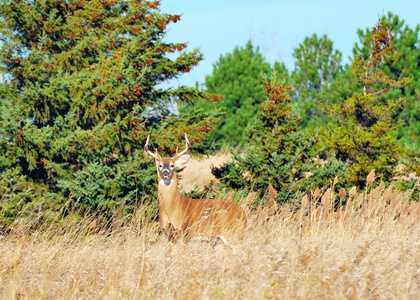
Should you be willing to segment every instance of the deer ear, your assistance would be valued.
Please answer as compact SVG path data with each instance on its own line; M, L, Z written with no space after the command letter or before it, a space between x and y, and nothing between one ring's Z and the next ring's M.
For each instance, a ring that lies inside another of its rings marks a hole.
M191 157L191 154L187 153L186 153L182 155L176 159L175 164L175 165L177 168L182 167L188 162Z

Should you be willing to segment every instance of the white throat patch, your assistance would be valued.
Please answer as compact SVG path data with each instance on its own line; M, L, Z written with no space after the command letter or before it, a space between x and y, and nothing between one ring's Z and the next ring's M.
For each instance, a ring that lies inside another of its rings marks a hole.
M166 181L162 179L160 179L159 184L168 186L172 184L172 180L168 180Z

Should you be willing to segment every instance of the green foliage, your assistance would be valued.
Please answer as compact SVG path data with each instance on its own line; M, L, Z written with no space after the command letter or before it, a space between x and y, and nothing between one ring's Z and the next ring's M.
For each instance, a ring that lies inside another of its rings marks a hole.
M157 197L156 189L152 189L155 179L155 170L149 167L150 164L141 163L138 159L134 159L130 156L126 158L122 157L117 162L117 158L113 158L114 162L109 162L107 165L98 161L85 166L81 171L75 173L71 180L60 180L57 185L65 195L65 198L73 198L77 200L82 200L78 208L81 214L88 213L93 210L98 214L104 212L107 214L114 214L125 202L125 209L130 209L132 205L145 200L143 195L147 195L152 199ZM141 185L138 183L141 178Z
M169 153L182 144L184 131L188 133L192 143L202 140L215 121L212 113L206 112L182 119L170 110L174 103L190 102L201 97L212 99L208 94L189 87L165 88L161 84L191 70L203 57L197 49L186 53L186 43L168 43L163 41L167 25L180 19L177 15L159 13L159 2L114 0L108 1L11 1L3 0L0 9L0 32L1 38L0 65L4 80L0 92L0 171L6 187L13 188L13 180L25 180L33 193L21 197L25 202L36 201L47 194L59 207L69 197L88 211L99 209L106 214L113 213L113 204L123 200L130 204L139 200L150 201L154 199L153 163L143 157L142 147L147 134L157 135L153 139L163 153ZM169 59L167 54L179 52L177 58ZM13 172L14 176L8 181L6 177L7 172Z
M233 161L220 168L213 169L213 174L226 186L237 189L242 188L253 189L263 194L270 183L278 192L278 201L287 201L296 199L296 195L301 194L314 187L313 184L325 185L329 180L328 176L334 177L338 172L345 173L346 165L336 160L328 162L324 171L313 172L321 167L319 162L313 159L317 154L318 136L306 137L298 126L302 118L296 112L290 96L291 89L273 79L269 81L265 80L263 84L265 92L266 99L260 106L254 119L248 126L244 134L246 145L244 154L236 154Z
M223 112L222 120L216 127L210 135L211 141L218 141L222 144L237 145L240 141L243 132L249 121L251 121L255 114L258 106L264 99L264 95L261 88L262 75L271 73L271 67L264 59L258 48L255 48L250 41L243 48L236 47L233 52L220 57L218 61L213 65L213 72L211 76L206 76L204 85L208 93L223 95L223 99L214 104L207 101L197 101L194 105L196 109L201 109L205 111L211 110L215 107ZM191 108L185 107L185 113L189 113Z
M337 50L333 51L333 42L325 35L319 38L315 33L313 36L305 38L303 42L298 47L294 49L293 57L295 58L295 68L291 74L291 82L294 88L294 98L296 99L300 113L303 119L301 126L311 128L318 127L326 122L322 110L323 106L328 105L337 101L337 94L341 90L336 88L336 84L332 84L343 71L341 65L341 58L342 54Z
M328 111L330 115L335 121L336 125L330 124L330 128L324 131L324 144L331 150L335 152L338 159L349 162L350 181L362 188L365 184L365 179L371 169L375 169L377 176L388 182L392 179L394 169L402 152L402 148L392 134L392 130L398 125L394 117L395 113L405 99L401 97L388 97L391 89L401 89L409 83L409 79L402 77L394 79L389 76L379 67L384 64L388 64L396 58L396 53L391 34L383 17L372 30L371 37L366 41L370 46L370 52L363 55L355 55L351 68L352 75L358 84L359 90L351 97L345 99L341 102L333 105Z
M305 185L306 189L315 190L316 188L329 187L333 186L333 182L336 177L339 180L334 189L338 189L344 187L349 188L349 184L348 181L349 177L348 170L349 167L347 162L344 162L336 158L333 154L326 158L325 160L321 161L321 166L314 169L309 180L309 184Z
M404 166L406 170L410 172L414 172L418 174L420 174L420 148L418 148L414 143L406 147L405 155L401 158L401 162Z
M408 26L397 16L389 12L383 21L386 25L392 35L392 42L398 55L398 59L386 61L376 67L381 70L388 76L395 80L405 77L413 79L410 84L390 91L385 97L387 99L395 99L401 97L407 98L404 108L400 108L396 113L400 122L402 122L402 126L394 129L394 133L398 139L407 145L413 143L419 148L420 142L417 137L420 135L420 67L420 38L419 34L420 30L420 24L413 29ZM355 54L360 55L366 60L370 54L370 41L372 37L372 30L366 29L365 31L359 30L358 33L360 44L356 44L353 50Z
M6 223L7 224L12 222L14 217L21 212L27 203L32 197L33 192L30 187L27 183L23 175L19 174L19 170L15 169L5 169L0 175L0 192L1 196L0 205L0 227L2 230Z

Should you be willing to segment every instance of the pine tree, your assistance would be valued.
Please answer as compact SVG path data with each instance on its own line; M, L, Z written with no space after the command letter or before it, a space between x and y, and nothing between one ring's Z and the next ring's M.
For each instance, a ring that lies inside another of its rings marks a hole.
M419 34L420 30L420 24L412 29L402 20L397 16L389 12L384 19L385 22L393 36L392 42L395 46L395 50L399 53L398 59L385 62L378 67L394 80L404 77L408 77L413 79L410 84L389 92L386 97L389 99L401 97L406 97L407 101L404 106L404 109L399 109L396 113L403 126L396 128L394 133L400 141L407 145L414 143L418 148L420 144L418 137L420 134L420 106L419 102L420 96L420 38ZM358 33L360 43L356 44L353 50L355 54L360 55L366 60L369 55L370 44L369 42L372 36L372 30L366 29L365 31L359 30Z
M124 201L129 204L140 201L153 199L154 172L152 163L144 158L141 150L146 136L152 132L156 144L162 152L170 152L183 143L183 133L187 132L192 143L202 140L214 124L213 116L208 112L181 119L169 109L173 103L187 102L202 97L212 98L205 93L189 87L166 88L160 84L191 70L203 57L197 49L186 53L186 43L168 43L163 40L168 23L178 22L181 16L159 13L159 1L84 0L76 1L11 1L5 0L0 7L1 24L0 28L1 40L0 62L4 80L1 88L0 125L0 170L3 175L12 170L14 178L7 183L9 190L13 190L13 181L28 182L21 190L29 189L34 192L29 196L25 194L23 203L38 200L45 202L45 206L52 205L71 198L87 210L112 211ZM180 54L174 59L168 58L168 54L176 52Z
M394 115L406 98L400 97L389 97L392 90L404 88L410 80L406 78L393 79L382 70L381 66L389 64L397 58L396 51L393 42L393 37L387 26L385 18L383 16L371 32L371 37L367 37L366 43L370 45L369 52L362 55L356 54L352 62L351 69L354 79L358 82L359 91L343 101L332 106L329 110L329 114L336 122L336 126L330 125L330 129L325 131L324 142L331 150L335 151L337 158L343 161L348 161L350 165L350 180L360 187L364 186L366 177L372 169L376 170L375 174L388 182L392 177L394 168L401 154L402 149L391 133L398 125Z
M294 87L294 97L296 98L300 113L303 119L301 126L311 128L318 127L326 122L321 107L332 103L337 102L337 94L339 91L334 90L335 84L333 83L340 76L343 71L341 65L341 52L337 50L333 50L333 42L325 35L319 38L315 33L310 37L306 37L298 47L294 49L293 56L295 59L295 68L291 74L291 82Z
M224 98L216 103L216 108L222 111L222 116L221 121L210 135L212 141L218 141L223 144L237 145L240 142L242 134L248 123L253 117L259 104L264 100L264 95L261 88L262 73L268 75L271 71L271 67L264 59L257 46L255 49L250 40L244 47L236 47L233 52L220 56L219 60L213 65L213 71L212 75L206 76L204 85L207 92L222 95ZM195 109L208 110L215 106L205 101L200 101L195 104Z

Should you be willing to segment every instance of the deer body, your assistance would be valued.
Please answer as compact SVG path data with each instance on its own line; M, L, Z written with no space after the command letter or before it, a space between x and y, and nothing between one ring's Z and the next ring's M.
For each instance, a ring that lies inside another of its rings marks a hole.
M188 152L189 144L186 134L185 136L187 145L184 151L170 158L161 158L157 152L151 152L147 149L148 139L145 146L145 151L156 159L158 174L158 180L159 217L161 228L170 241L176 240L182 237L188 240L194 237L212 238L218 236L226 237L231 235L245 227L246 223L245 212L237 205L230 201L226 201L217 199L193 199L180 194L178 191L177 177L175 172L175 168L186 164L191 156Z

